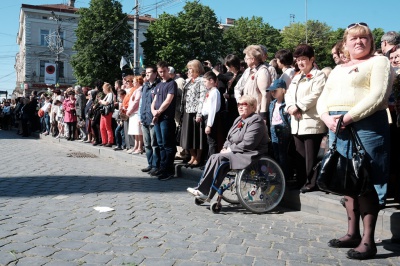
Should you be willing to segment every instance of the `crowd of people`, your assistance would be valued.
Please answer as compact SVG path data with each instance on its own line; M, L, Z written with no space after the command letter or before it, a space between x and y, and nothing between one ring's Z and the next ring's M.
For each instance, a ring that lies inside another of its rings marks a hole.
M175 69L162 60L155 66L146 66L143 75L127 75L112 84L98 80L93 88L76 86L63 92L57 89L39 96L35 92L28 98L5 101L1 106L1 127L6 130L13 124L18 125L18 133L25 137L33 130L41 130L42 134L73 141L78 139L83 142L133 154L145 154L149 165L141 170L166 181L174 176L174 159L182 159L187 167L203 167L204 174L197 187L188 188L188 192L204 200L210 200L216 193L211 187L218 165L229 160L229 169L242 169L261 156L267 154L274 158L281 166L287 179L294 179L293 187L307 193L318 189L316 185L318 156L322 140L328 133L330 142L334 137L338 118L344 114L342 129L350 125L357 131L372 163L371 174L375 188L371 192L357 198L345 196L343 201L348 217L348 231L343 237L329 241L331 247L351 247L347 254L351 259L367 259L375 256L374 230L379 209L385 207L389 179L393 179L396 201L400 198L399 183L396 168L399 162L399 141L394 136L399 136L400 118L400 75L400 38L398 33L392 31L382 35L380 51L375 49L373 34L366 23L355 23L348 26L343 37L332 49L332 57L337 65L333 70L328 67L319 70L314 50L309 44L299 44L293 52L287 49L279 50L268 64L267 48L262 45L250 45L244 49L244 62L236 55L227 55L223 63L214 64L209 61L189 60L186 74L175 73ZM340 134L337 146L341 155L351 158L348 134ZM221 183L225 171L220 171L215 181ZM359 222L361 217L364 227L364 234L360 234Z

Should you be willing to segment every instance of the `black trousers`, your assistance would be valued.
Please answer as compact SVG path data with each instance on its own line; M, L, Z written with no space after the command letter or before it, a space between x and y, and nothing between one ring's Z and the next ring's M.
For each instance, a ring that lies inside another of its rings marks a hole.
M314 187L316 182L317 172L312 169L318 163L317 157L321 142L322 139L325 134L308 134L306 135L293 135L295 143L296 151L296 155L295 162L297 173L297 184L299 185L303 184L310 187Z

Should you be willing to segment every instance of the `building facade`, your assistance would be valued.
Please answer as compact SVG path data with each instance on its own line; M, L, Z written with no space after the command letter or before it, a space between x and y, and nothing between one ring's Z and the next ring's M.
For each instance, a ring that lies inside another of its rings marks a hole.
M19 27L17 38L17 43L20 49L15 58L16 84L14 94L18 96L28 95L33 90L40 92L46 91L50 88L54 88L55 84L47 84L44 82L45 78L45 63L58 63L58 84L59 88L64 89L76 84L76 80L70 63L71 57L74 53L72 48L76 40L75 29L77 28L79 20L78 9L74 7L74 1L69 1L68 5L61 4L49 5L32 5L22 4L20 12ZM144 39L144 35L150 23L154 19L148 16L139 17L139 56L143 54L140 44ZM132 27L132 48L133 46L133 35L134 16L128 16L128 22Z

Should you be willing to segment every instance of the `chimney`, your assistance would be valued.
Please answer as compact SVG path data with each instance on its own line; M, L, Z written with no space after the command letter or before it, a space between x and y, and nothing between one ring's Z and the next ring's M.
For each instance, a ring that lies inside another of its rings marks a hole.
M233 25L235 21L235 19L230 18L226 18L226 24L231 25Z
M68 4L70 7L74 7L75 1L76 0L69 0L69 4Z

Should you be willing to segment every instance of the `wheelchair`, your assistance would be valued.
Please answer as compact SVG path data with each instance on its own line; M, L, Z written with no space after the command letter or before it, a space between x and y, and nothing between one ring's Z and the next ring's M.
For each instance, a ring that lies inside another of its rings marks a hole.
M283 171L276 161L269 157L262 157L245 169L239 170L230 170L226 175L223 182L219 188L215 186L216 177L222 167L226 167L229 161L224 162L217 168L217 174L214 178L212 188L217 191L217 200L210 203L210 210L214 213L219 213L222 209L221 199L231 204L240 204L247 210L253 213L259 214L268 212L275 208L280 202L282 200L285 190L285 179ZM195 204L200 205L205 202L195 197Z

